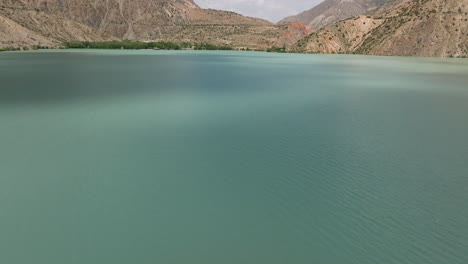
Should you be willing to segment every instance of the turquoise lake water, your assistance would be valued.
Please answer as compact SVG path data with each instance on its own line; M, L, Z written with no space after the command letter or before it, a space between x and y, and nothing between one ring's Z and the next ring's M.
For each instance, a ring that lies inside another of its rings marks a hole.
M247 52L131 51L41 51L0 53L0 263L17 264L163 264L432 264L468 264L468 60L358 56L277 54Z

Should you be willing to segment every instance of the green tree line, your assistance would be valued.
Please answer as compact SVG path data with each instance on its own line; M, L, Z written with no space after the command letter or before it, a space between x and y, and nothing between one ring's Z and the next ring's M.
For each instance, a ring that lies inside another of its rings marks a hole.
M197 44L183 43L161 42L151 42L129 41L120 41L98 42L93 42L83 41L81 42L76 41L72 42L68 42L64 43L66 48L75 49L150 49L173 50L187 49L204 50L232 50L232 48L227 46L219 46L208 44Z

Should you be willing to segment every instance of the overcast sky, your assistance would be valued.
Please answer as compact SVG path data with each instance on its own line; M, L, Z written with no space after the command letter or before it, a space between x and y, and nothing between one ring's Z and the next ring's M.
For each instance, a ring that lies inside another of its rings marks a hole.
M209 8L232 11L248 16L259 17L275 22L287 16L293 15L311 8L324 0L194 0L198 5L204 8Z

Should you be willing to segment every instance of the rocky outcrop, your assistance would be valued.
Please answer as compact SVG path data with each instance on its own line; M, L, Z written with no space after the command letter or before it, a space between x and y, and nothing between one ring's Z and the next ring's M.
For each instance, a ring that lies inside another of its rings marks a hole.
M401 0L385 6L369 15L357 17L329 25L299 41L291 50L299 52L328 53L351 53L381 55L416 56L451 57L468 57L468 0L425 0L405 1Z
M293 50L299 52L326 53L353 53L360 47L370 32L382 24L384 20L363 16L359 16L354 18L343 21L339 23L328 26L302 39L294 45Z

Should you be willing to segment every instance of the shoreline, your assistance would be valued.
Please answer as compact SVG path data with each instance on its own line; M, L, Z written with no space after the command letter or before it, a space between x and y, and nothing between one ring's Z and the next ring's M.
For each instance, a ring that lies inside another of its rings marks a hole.
M172 51L176 52L189 51L195 52L200 51L220 51L243 52L256 52L263 53L286 54L309 55L352 55L359 56L382 57L411 58L423 58L446 59L468 59L468 57L464 56L460 57L442 57L420 56L409 56L387 55L368 54L354 53L304 53L300 52L283 50L279 51L277 49L273 50L251 49L239 49L230 47L222 46L207 45L209 48L204 49L199 47L205 46L200 44L197 48L193 48L159 49L145 48L113 48L91 47L66 47L66 45L59 47L42 47L38 46L32 47L14 47L0 48L0 53L19 52L30 52L50 50L50 51L71 50L105 50L109 51L113 50L118 51L118 50L125 51L152 51L156 52L161 51ZM95 42L98 44L108 43L106 42Z

